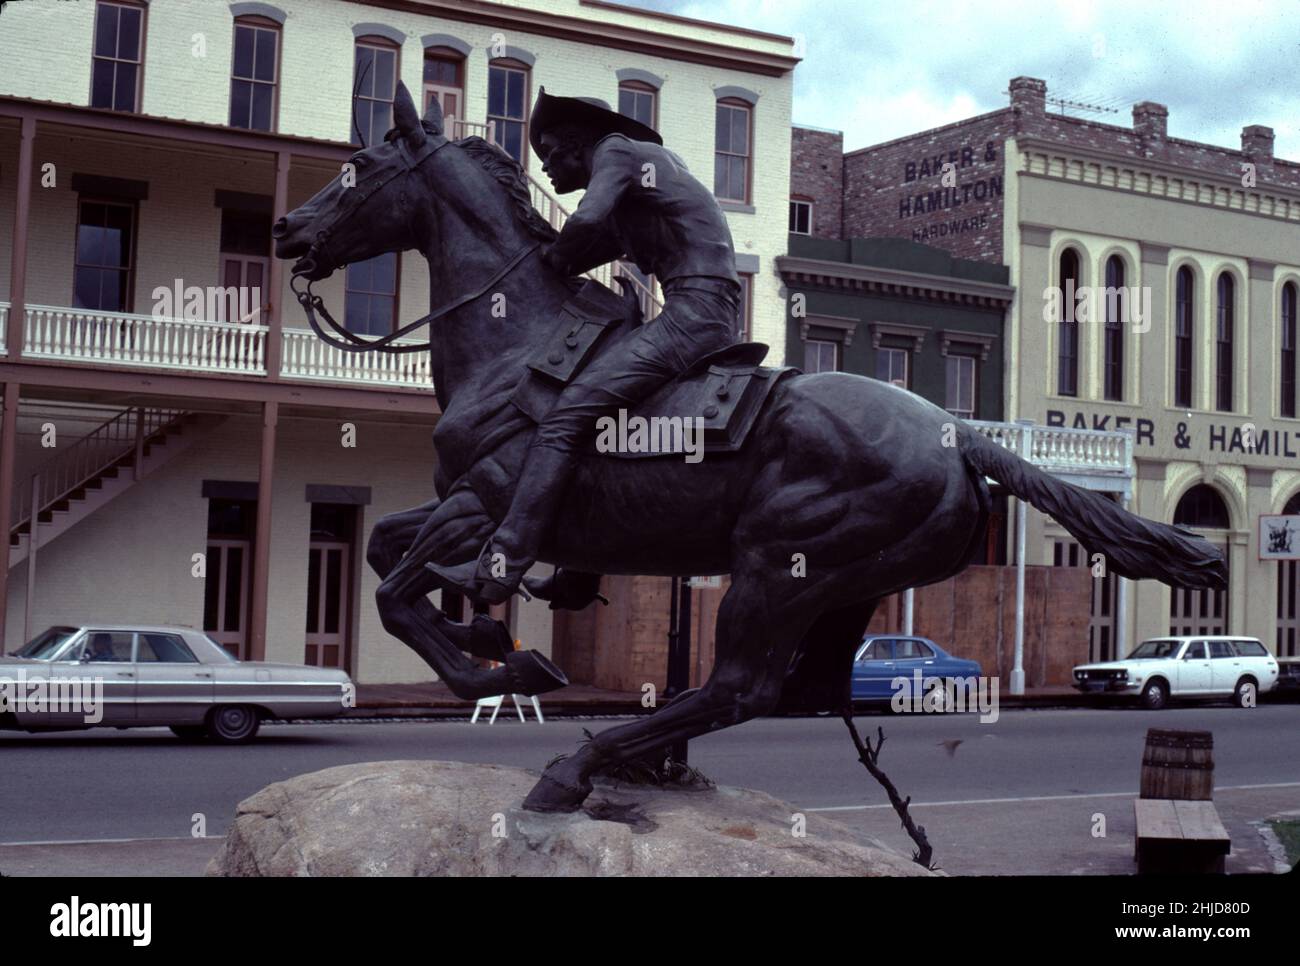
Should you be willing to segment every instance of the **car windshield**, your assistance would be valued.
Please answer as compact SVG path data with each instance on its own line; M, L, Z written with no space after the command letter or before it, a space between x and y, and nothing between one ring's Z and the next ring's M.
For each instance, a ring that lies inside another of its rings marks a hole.
M23 646L14 656L40 660L47 660L76 632L78 628L58 626L49 628Z
M1130 654L1130 658L1168 658L1174 656L1181 645L1181 641L1164 639L1162 640L1149 640L1142 643Z

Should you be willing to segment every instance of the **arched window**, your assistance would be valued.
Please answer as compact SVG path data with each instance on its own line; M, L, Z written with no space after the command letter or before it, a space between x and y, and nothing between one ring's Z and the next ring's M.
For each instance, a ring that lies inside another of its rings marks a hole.
M1124 370L1124 330L1128 313L1127 294L1125 287L1125 264L1119 256L1115 255L1106 260L1104 309L1105 315L1104 342L1104 399L1118 401L1123 400Z
M1296 350L1297 328L1297 286L1293 281L1283 285L1281 303L1281 333L1280 388L1281 392L1280 407L1281 415L1287 417L1296 417L1296 393L1297 361Z
M1078 254L1073 248L1067 248L1061 253L1059 266L1060 308L1060 317L1058 325L1058 394L1066 396L1078 396L1078 324L1076 318L1076 298L1080 283L1080 262Z
M1221 634L1228 633L1228 593L1222 589L1172 588L1170 599L1170 635ZM1227 530L1230 524L1227 506L1217 490L1206 484L1199 484L1190 488L1179 501L1174 514L1174 524L1194 528L1217 530ZM1222 538L1216 539L1212 537L1212 541L1222 546Z
M393 104L399 71L399 46L384 37L371 35L358 38L355 49L353 82L357 93L353 103L354 117L352 144L370 146L382 142L387 131L393 127Z
M1174 402L1176 406L1190 408L1193 404L1193 341L1194 319L1194 275L1187 265L1178 270L1176 277L1174 379Z
M1223 411L1233 411L1233 400L1234 322L1235 288L1232 276L1224 271L1218 278L1217 289L1216 362L1216 409Z
M1190 488L1179 501L1174 514L1174 524L1195 528L1212 529L1227 529L1229 525L1229 514L1225 503L1217 491L1209 484L1199 484Z

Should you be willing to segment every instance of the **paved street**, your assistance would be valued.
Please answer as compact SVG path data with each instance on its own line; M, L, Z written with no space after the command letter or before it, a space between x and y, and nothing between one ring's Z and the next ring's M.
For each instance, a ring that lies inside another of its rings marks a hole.
M1145 732L1149 726L1211 730L1215 737L1216 803L1234 840L1228 871L1272 871L1273 861L1253 822L1275 813L1300 809L1300 746L1280 738L1300 733L1300 705L1288 704L1243 711L1225 706L1184 708L1152 713L1135 710L1005 710L996 723L982 724L976 716L861 716L858 724L867 734L882 725L888 734L881 763L929 829L939 865L957 874L1132 872L1132 799L1136 794ZM237 802L271 782L309 771L357 761L419 758L501 763L539 769L551 755L572 749L584 728L600 730L616 721L557 721L523 725L502 719L495 725L439 722L269 725L252 745L232 748L184 745L163 730L105 731L34 736L1 733L0 872L20 874L85 870L92 855L116 871L198 872L219 843L188 841L194 814L206 815L208 836L224 835ZM692 762L716 782L754 787L845 822L859 824L900 851L911 848L881 790L858 764L844 727L836 718L764 719L692 743ZM108 839L160 839L108 847L12 847L7 843L98 842ZM1106 816L1107 837L1092 837L1095 813ZM940 742L962 739L951 758Z

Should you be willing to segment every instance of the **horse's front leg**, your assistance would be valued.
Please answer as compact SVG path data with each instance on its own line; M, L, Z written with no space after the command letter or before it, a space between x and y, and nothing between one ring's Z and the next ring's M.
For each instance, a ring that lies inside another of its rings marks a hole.
M416 542L421 532L443 501L436 498L424 504L384 516L375 524L367 545L367 560L373 570L384 580L389 576ZM513 640L503 624L482 614L474 615L469 624L449 620L443 612L435 608L437 629L459 649L476 657L502 662L513 649Z
M500 623L481 616L470 626L450 622L429 600L427 595L438 587L435 578L423 565L430 560L456 560L474 554L494 525L473 493L465 488L444 500L382 519L366 555L374 568L389 567L375 595L383 627L414 650L432 667L458 697L472 699L510 693L541 694L569 684L562 671L536 651L505 651L489 636L497 633ZM489 651L485 656L504 661L503 667L487 669L476 666L461 651L472 646ZM399 555L394 549L405 544L406 550ZM476 647L485 640L493 646ZM423 522L415 525L423 510Z

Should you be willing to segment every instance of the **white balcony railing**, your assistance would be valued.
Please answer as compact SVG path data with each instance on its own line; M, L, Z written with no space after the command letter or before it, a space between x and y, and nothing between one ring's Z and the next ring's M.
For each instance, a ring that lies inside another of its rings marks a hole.
M26 307L23 354L27 357L111 365L212 372L265 375L266 325L170 319L114 312L34 305Z
M1132 472L1133 435L1127 432L1076 429L1029 424L967 420L971 427L1018 455L1026 456L1031 463L1048 472L1065 475L1105 476L1128 477ZM1026 450L1025 433L1028 437Z
M362 354L345 352L323 342L310 330L284 329L281 374L290 378L323 380L432 390L433 382L430 358L427 352L395 355L379 352ZM399 340L396 345L413 344L422 340Z

